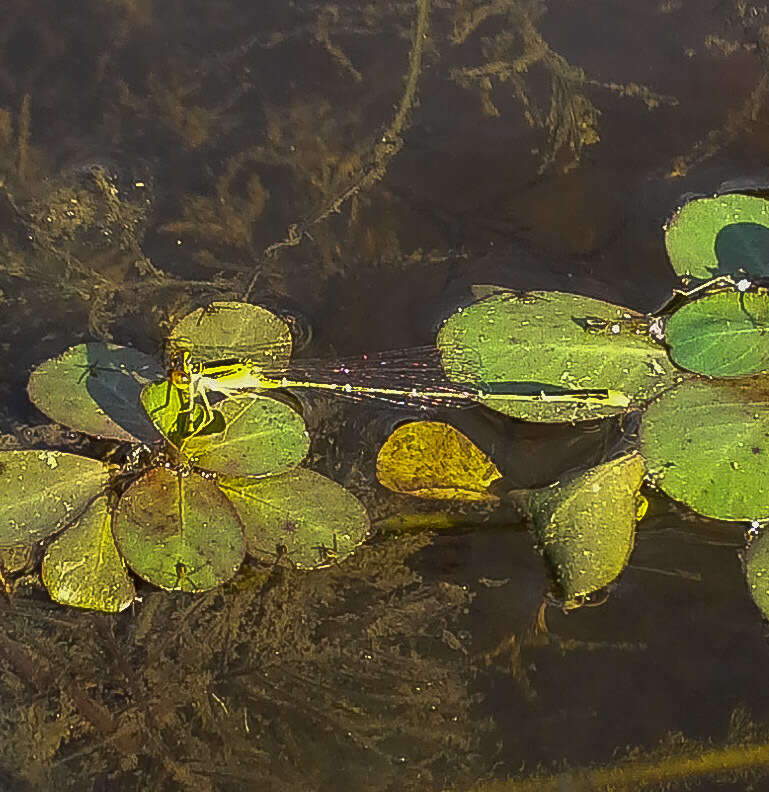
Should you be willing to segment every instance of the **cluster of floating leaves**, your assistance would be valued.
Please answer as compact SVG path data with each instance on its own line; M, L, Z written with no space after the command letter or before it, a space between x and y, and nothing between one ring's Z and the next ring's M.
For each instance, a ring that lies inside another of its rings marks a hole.
M671 264L686 286L654 315L643 315L624 307L581 296L555 292L521 293L493 286L476 287L477 301L448 318L437 339L449 378L474 369L485 406L526 421L572 422L618 415L630 408L642 411L636 447L631 452L541 490L507 494L529 517L536 541L549 566L558 594L569 604L577 604L615 579L623 571L632 549L635 526L646 507L640 491L644 479L701 514L715 519L751 523L754 538L746 556L746 571L753 598L769 617L769 533L759 529L769 518L769 343L769 294L762 284L769 275L769 202L756 196L733 194L690 201L666 224L666 244ZM387 442L379 455L378 476L385 487L423 497L478 501L497 497L499 473L482 451L447 424L416 422L400 428ZM583 390L573 400L547 398L547 394ZM542 396L528 400L509 396L514 391ZM625 394L625 401L601 397L601 392Z
M132 349L104 343L80 344L39 366L31 376L27 392L36 406L50 418L73 429L128 446L133 451L103 461L61 451L17 450L0 453L0 548L48 541L42 569L43 580L53 599L69 605L111 611L121 611L133 601L136 589L128 570L163 589L197 592L213 588L235 576L247 552L263 562L282 556L298 568L316 568L344 558L365 538L369 528L368 516L358 500L337 483L299 466L308 451L309 439L302 416L284 402L254 394L217 403L211 430L201 431L202 407L196 403L190 411L185 396L166 379L163 367L152 358ZM234 304L219 311L197 310L180 321L171 336L193 349L204 340L225 356L228 342L277 349L287 364L291 347L289 328L279 319L259 306Z

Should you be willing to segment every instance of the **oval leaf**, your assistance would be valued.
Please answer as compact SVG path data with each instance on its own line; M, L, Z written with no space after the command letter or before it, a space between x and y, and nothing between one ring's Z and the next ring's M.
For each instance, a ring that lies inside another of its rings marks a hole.
M613 581L625 568L634 544L634 534L639 512L639 492L644 476L644 461L636 452L598 466L568 480L523 494L523 503L532 521L534 537L547 562L560 595L569 603L599 589Z
M495 464L461 432L446 423L421 421L401 425L389 436L380 450L377 460L377 478L382 485L393 491L423 498L471 501L497 501L497 496L488 492L488 487L502 476Z
M336 482L307 469L298 469L279 475L257 480L221 478L218 483L223 492L231 499L245 526L248 553L260 559L274 559L278 550L299 568L316 568L346 558L367 536L370 527L367 513L361 502Z
M745 574L751 596L756 604L763 614L765 619L769 619L769 532L764 525L759 534L750 544L745 553Z
M141 391L140 398L143 407L156 429L179 449L186 436L203 423L206 415L201 404L196 403L192 411L188 411L188 403L184 394L167 379L146 385ZM222 430L223 420L211 422L210 430L206 429L206 434L215 429Z
M209 306L197 309L180 320L169 335L168 344L169 351L185 349L190 351L194 359L208 361L216 359L246 356L253 362L275 372L287 368L292 348L292 339L288 325L280 318L261 306L238 302L214 302Z
M706 280L722 275L747 275L755 277L769 277L769 201L754 196L738 194L726 194L720 196L693 200L683 206L671 219L665 227L665 241L669 258L674 270L682 277Z
M71 347L58 357L44 362L31 373L27 392L35 406L56 422L90 435L130 442L151 442L158 438L140 408L140 392L145 383L165 375L161 365L151 357L128 347L102 343L88 343Z
M120 612L131 604L135 596L135 588L125 564L119 554L112 535L110 510L107 496L96 500L76 523L64 532L48 547L42 563L42 574L43 582L53 600L65 605L109 612Z
M231 476L260 476L280 473L299 464L309 450L309 439L302 417L287 405L271 398L247 394L218 401L215 411L223 417L224 431L208 434L201 434L184 439L180 449L198 467Z
M685 305L669 318L666 325L665 336L673 361L681 367L700 374L719 377L744 376L769 370L769 295L761 293L728 291L707 296Z
M448 377L456 382L469 381L492 394L478 401L493 409L523 420L546 422L571 422L623 413L628 407L639 406L681 377L669 359L666 350L648 335L648 318L639 313L595 299L558 292L533 292L522 294L508 292L494 295L459 311L448 319L440 330L437 341ZM557 401L536 397L543 392L552 396L565 389L607 390L611 392L604 398ZM511 391L529 395L526 399L504 396Z
M760 376L738 380L714 381L689 380L664 394L648 408L643 417L640 431L641 451L646 458L650 474L657 485L673 498L683 502L701 514L718 519L739 521L769 519L769 379Z
M230 501L222 494L213 481L194 474L187 474L156 467L128 488L119 501L115 516L114 535L119 550L135 574L164 589L196 592L213 588L233 577L243 560L245 549L242 525Z
M78 455L56 451L30 450L0 452L0 546L6 547L21 544L30 544L56 532L79 517L92 500L108 485L110 469L104 463Z

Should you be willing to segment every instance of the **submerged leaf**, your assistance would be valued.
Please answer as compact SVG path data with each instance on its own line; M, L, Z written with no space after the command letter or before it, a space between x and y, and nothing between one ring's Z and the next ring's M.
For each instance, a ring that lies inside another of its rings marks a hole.
M524 507L530 516L536 541L547 562L560 595L570 603L609 584L624 570L633 547L635 528L639 513L639 492L644 476L644 461L636 452L611 461L549 487L524 493L522 499Z
M419 421L399 426L387 439L380 450L377 460L377 478L382 485L393 491L424 498L472 501L497 501L497 496L488 492L488 487L502 476L495 464L463 434L448 424L440 422Z
M113 529L118 548L132 570L146 580L166 590L201 591L213 588L233 577L243 560L245 549L242 525L232 505L212 481L195 474L187 474L156 467L128 488L119 501Z
M28 386L29 397L39 410L56 422L91 435L129 442L145 441L150 442L156 439L155 431L140 409L139 393L145 384L164 375L162 367L151 357L131 348L103 343L88 343L71 347L58 357L44 362L32 372Z
M279 552L299 568L316 568L346 558L363 542L369 532L369 520L365 509L358 499L334 481L307 469L296 469L280 475L259 479L219 479L219 486L233 503L245 526L248 553L260 559L271 559Z
M709 295L683 306L667 320L665 335L673 361L681 367L700 374L719 377L744 376L769 370L769 294L731 291Z
M644 414L640 430L641 452L646 458L650 474L656 484L673 498L683 502L701 514L723 520L761 520L769 517L769 377L757 376L748 378L720 381L690 380L663 394Z
M120 612L134 601L135 589L125 564L119 554L112 535L110 510L107 497L101 497L91 504L78 522L66 530L48 547L42 563L42 574L43 582L53 600L65 605L111 612Z
M246 353L251 361L272 371L278 371L286 367L290 358L292 347L291 333L288 326L282 319L261 306L238 302L215 302L205 308L199 308L182 318L171 331L168 341L169 350L189 350L194 358L202 361L220 358L232 358Z
M539 291L522 294L511 292L496 294L459 311L448 319L440 330L437 341L448 377L455 382L468 381L491 394L479 401L492 409L526 420L545 422L570 422L619 414L629 407L639 406L680 378L665 349L651 338L648 332L649 319L634 311L595 299L564 293ZM541 392L556 396L565 389L609 391L608 395L562 401L537 398ZM504 393L528 394L528 399L512 399Z
M722 275L746 275L756 277L769 277L769 202L759 197L739 194L726 194L720 196L693 200L683 206L668 223L665 230L665 241L669 258L674 270L682 277L706 280Z
M216 409L223 419L223 431L189 437L181 444L181 449L198 467L231 476L261 476L280 473L299 464L309 449L309 439L302 417L287 405L274 399L251 394L244 394L217 402Z
M102 462L78 455L56 451L33 450L0 451L0 546L5 547L21 544L30 544L51 535L79 517L91 501L104 490L109 480L109 467Z

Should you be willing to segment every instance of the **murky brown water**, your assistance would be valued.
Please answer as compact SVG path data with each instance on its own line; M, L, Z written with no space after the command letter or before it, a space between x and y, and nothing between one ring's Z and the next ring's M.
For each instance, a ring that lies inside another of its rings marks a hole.
M646 311L663 304L675 282L664 252L662 224L688 193L713 193L729 184L766 188L768 9L736 0L550 3L528 0L361 3L118 0L79 2L6 0L0 30L0 426L7 446L63 443L28 402L24 388L31 367L81 339L111 340L155 352L174 317L211 300L244 297L290 316L312 356L430 344L442 319L470 300L473 283L578 292ZM15 571L21 584L3 607L0 646L0 787L5 790L348 790L593 789L599 782L577 768L617 769L629 757L626 788L640 788L639 762L666 768L676 789L688 773L675 764L686 752L766 745L769 694L761 679L769 656L762 619L748 597L737 554L743 529L701 519L657 496L641 527L630 566L602 606L569 613L546 609L547 633L536 624L548 577L526 531L506 516L425 506L384 494L373 477L373 460L388 431L409 412L312 400L306 414L313 438L310 465L355 491L377 520L425 513L404 533L382 530L343 566L313 573L246 569L228 587L196 597L144 589L138 603L118 617L78 612L52 605L23 560ZM596 463L618 435L615 424L564 427L524 425L478 409L450 418L493 456L513 486L545 485L567 470ZM766 780L727 776L718 788L763 789ZM707 774L689 783L704 790L716 782Z

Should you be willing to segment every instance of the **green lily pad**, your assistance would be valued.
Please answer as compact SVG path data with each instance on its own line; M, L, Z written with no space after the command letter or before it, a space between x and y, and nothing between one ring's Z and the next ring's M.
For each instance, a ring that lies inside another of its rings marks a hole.
M199 308L182 318L171 331L168 341L168 350L189 350L195 360L208 361L222 358L243 357L274 372L287 368L292 349L292 340L289 327L282 319L261 306L238 302L215 302L205 308Z
M260 476L280 473L299 464L309 449L309 438L302 417L286 404L275 399L249 394L244 394L217 402L216 411L223 417L224 431L185 438L181 445L182 452L198 467L231 476Z
M15 450L0 452L0 547L33 543L53 534L79 517L92 500L104 490L109 480L109 468L104 463L78 455L56 451L38 450Z
M135 587L124 562L119 554L112 535L111 514L107 497L100 497L89 506L81 518L64 532L48 547L42 563L42 574L43 582L53 600L65 605L109 612L120 612L133 602L135 595Z
M665 241L669 258L674 270L682 277L706 280L723 275L745 275L755 277L769 277L769 202L759 197L739 194L728 194L714 197L692 200L677 211L665 227Z
M369 520L365 509L358 499L334 481L307 469L296 469L280 475L261 479L221 478L218 483L223 492L231 499L244 524L248 552L259 559L272 559L281 547L281 553L299 568L316 568L346 558L365 540L370 528Z
M678 366L700 374L717 377L745 376L769 370L769 294L731 291L709 295L683 306L668 319L665 334L671 357Z
M139 394L146 382L162 377L165 373L159 363L151 357L129 347L100 343L88 343L71 347L58 357L44 362L32 372L28 385L28 394L35 406L57 423L94 436L130 442L152 442L157 436L152 426L140 409Z
M140 395L141 404L156 429L179 449L185 438L205 421L205 412L201 404L196 402L192 411L188 411L186 396L167 379L162 381L150 383L143 388ZM221 414L215 411L215 420L204 430L206 435L214 431L222 431L224 424Z
M751 596L756 604L763 614L765 619L769 619L769 531L764 527L759 534L750 544L745 553L745 574Z
M639 508L639 493L645 470L644 461L636 452L603 464L567 480L523 494L523 504L532 521L533 532L538 546L547 562L560 595L569 603L601 588L613 581L625 568L633 547Z
M646 410L640 429L641 452L645 456L650 474L655 483L673 498L683 502L701 514L718 519L742 521L769 519L769 377L757 376L748 378L717 381L690 380L665 393Z
M492 409L520 419L542 422L571 422L619 414L631 407L640 406L682 377L670 361L665 349L649 336L647 317L629 309L594 299L565 293L536 291L523 294L512 292L495 294L455 313L443 324L437 339L447 376L455 382L466 382L490 393L479 401ZM565 389L608 390L608 397L557 401L537 397L542 392L555 397ZM518 399L510 398L509 393L518 393Z
M188 475L163 468L155 468L129 487L120 500L114 518L113 530L118 549L132 570L142 578L164 589L194 592L211 589L232 578L241 564L245 553L243 527L231 503L221 492L213 481L193 473Z

